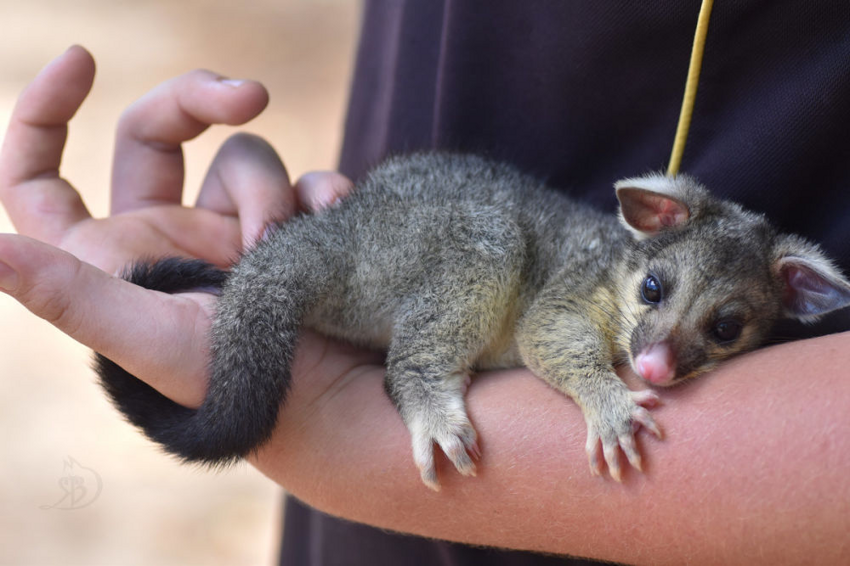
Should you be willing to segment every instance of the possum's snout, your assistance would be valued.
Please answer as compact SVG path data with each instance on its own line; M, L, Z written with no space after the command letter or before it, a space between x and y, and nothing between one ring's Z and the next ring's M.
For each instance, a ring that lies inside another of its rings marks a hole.
M671 385L676 376L676 358L674 350L668 342L659 342L650 345L641 351L634 359L634 370L645 380L655 385Z

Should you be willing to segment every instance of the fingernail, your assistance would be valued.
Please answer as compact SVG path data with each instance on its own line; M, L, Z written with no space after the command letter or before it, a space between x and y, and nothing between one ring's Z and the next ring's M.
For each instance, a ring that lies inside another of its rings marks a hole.
M242 85L247 81L239 79L223 79L225 78L219 80L220 83L236 88Z
M5 263L0 262L0 289L7 292L12 292L18 287L18 273Z

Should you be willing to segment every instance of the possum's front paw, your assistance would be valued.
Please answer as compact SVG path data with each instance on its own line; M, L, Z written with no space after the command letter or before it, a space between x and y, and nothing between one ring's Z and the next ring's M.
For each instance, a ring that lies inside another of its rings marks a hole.
M455 410L421 410L411 418L408 427L411 434L414 458L422 479L426 486L436 491L440 490L434 457L434 444L438 445L460 473L465 476L475 476L476 468L473 458L480 459L480 451L477 441L477 434L462 407Z
M586 448L591 471L594 475L601 476L603 456L612 478L619 482L622 478L618 447L622 450L631 465L638 470L642 470L641 456L636 447L634 435L638 427L642 425L660 439L663 434L646 408L656 405L659 400L657 394L649 390L634 392L628 391L600 401L598 408L585 408L585 417L588 428Z

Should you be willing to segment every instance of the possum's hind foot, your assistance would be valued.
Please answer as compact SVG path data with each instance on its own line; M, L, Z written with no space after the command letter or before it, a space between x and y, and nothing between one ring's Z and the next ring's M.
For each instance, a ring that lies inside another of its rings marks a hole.
M414 460L424 484L435 491L440 490L435 457L435 445L440 448L459 473L465 476L476 476L475 462L481 455L476 432L467 415L464 398L469 382L469 374L464 371L456 371L435 379L415 379L404 381L402 386L390 387L391 394L410 433Z
M408 426L411 436L415 464L419 468L422 481L428 487L436 491L440 490L434 455L434 445L437 444L461 475L468 476L476 476L476 466L473 460L479 459L481 455L477 440L477 433L468 418L463 405L463 397L459 396L442 406L434 406L420 409L410 418Z
M623 396L616 395L616 399L606 399L601 410L586 412L586 418L588 430L586 450L591 471L596 476L602 475L602 461L606 463L610 474L615 481L622 482L622 475L618 448L622 450L631 466L642 472L642 460L636 445L634 434L641 425L660 439L664 435L646 408L654 406L660 401L658 395L650 390L634 392L630 391Z

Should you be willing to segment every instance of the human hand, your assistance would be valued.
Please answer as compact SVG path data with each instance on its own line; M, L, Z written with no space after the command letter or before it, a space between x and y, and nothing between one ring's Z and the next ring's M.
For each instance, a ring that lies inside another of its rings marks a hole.
M207 71L194 71L158 86L126 111L118 125L112 185L112 215L103 219L91 218L78 192L58 174L67 133L67 124L91 89L95 62L83 48L73 47L46 67L21 95L12 115L0 159L0 197L20 235L0 236L0 286L30 309L79 341L108 356L174 400L191 406L200 403L206 388L206 337L214 298L201 292L171 296L144 290L110 275L137 258L171 255L199 257L218 265L227 265L243 246L260 236L267 222L285 219L298 208L312 210L348 191L351 182L334 173L308 175L291 187L285 169L272 148L258 137L238 135L225 142L212 164L194 208L182 207L183 161L181 143L198 135L213 123L241 124L258 115L268 102L267 92L258 82L231 82Z

